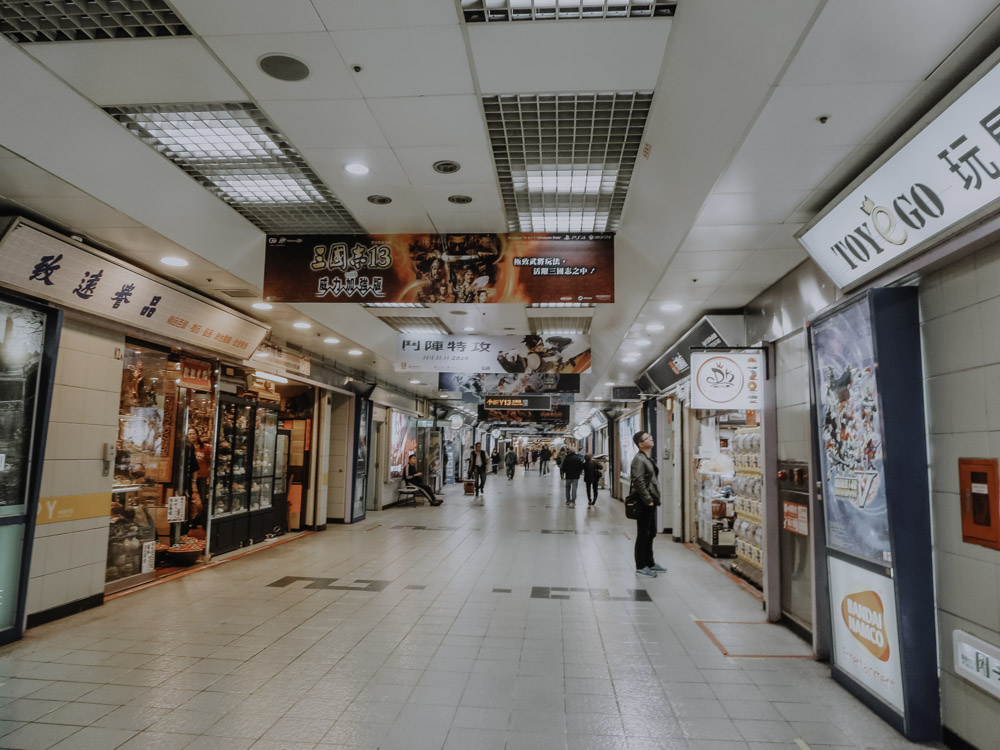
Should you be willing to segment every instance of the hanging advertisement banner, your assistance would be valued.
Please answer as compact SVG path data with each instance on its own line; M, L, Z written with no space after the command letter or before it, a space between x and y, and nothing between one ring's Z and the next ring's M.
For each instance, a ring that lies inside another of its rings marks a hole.
M268 368L280 368L287 372L309 376L311 372L311 363L309 359L279 347L268 344L262 343L250 358L250 363Z
M550 410L553 404L551 395L527 395L501 394L499 395L489 395L485 396L483 404L486 409L502 409L537 410Z
M871 315L866 297L854 302L811 325L816 421L820 439L819 452L829 547L884 565L892 563L884 470L882 419L876 373Z
M461 336L433 335L416 337L412 334L399 334L395 367L396 371L496 373L536 373L543 374L583 373L590 371L591 361L590 337L586 335L556 336L544 337L535 334L498 336Z
M409 455L417 451L417 434L416 419L400 411L393 409L390 414L390 458L389 465L391 478L402 477Z
M980 77L890 157L843 195L800 233L798 241L838 286L847 290L933 245L994 210L1000 191L1000 112L995 93L1000 87L1000 70L995 57L985 73L978 71L970 78Z
M745 353L726 352L720 353L698 351L691 353L692 386L691 395L691 407L697 409L754 410L761 407L761 364L764 356L761 352Z
M895 602L895 593L892 579L864 569L834 557L828 557L834 647L831 654L835 665L868 691L902 714L904 710L900 644Z
M377 235L281 235L267 235L263 293L268 301L344 303L350 302L509 303L575 302L614 303L614 234L476 234L454 235L422 234Z
M442 391L463 393L470 392L479 397L488 393L578 393L580 389L580 376L576 374L560 374L544 372L515 374L481 373L477 374L445 372L438 375L438 389Z
M16 223L0 242L0 282L36 297L176 340L243 359L250 356L267 333L267 327L163 283L127 264L104 254L88 250L22 223Z
M725 347L727 343L709 319L704 317L676 343L648 367L644 374L655 387L653 390L663 391L691 374L690 364L692 349Z
M497 424L533 424L559 426L567 426L570 418L570 406L556 406L546 411L519 409L487 409L481 405L478 411L479 421Z

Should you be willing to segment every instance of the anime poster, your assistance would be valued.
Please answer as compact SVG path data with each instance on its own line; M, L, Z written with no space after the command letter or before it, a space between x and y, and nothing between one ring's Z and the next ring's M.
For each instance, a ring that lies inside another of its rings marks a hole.
M416 420L403 412L392 410L390 428L390 478L398 478L402 476L409 455L417 451L416 426Z
M467 373L446 372L438 374L438 389L441 391L476 394L477 400L487 393L577 393L580 389L580 376L576 374L560 374L549 372L521 373Z
M819 451L829 547L884 565L892 564L884 473L883 439L870 310L866 296L857 303L847 306L812 324L811 333L815 396L816 422L819 435Z
M539 334L487 336L467 335L463 336L399 334L395 366L395 371L490 373L509 373L513 376L524 374L576 374L588 372L591 367L591 348L589 335L543 336Z
M285 302L508 303L576 302L609 303L614 301L614 234L553 235L545 234L468 234L462 235L402 234L398 235L268 235L263 283L265 300Z

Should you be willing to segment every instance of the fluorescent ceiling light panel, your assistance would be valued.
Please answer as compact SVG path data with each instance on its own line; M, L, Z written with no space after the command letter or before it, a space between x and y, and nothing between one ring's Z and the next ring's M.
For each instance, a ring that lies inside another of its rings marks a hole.
M516 232L603 232L617 229L651 103L652 92L623 92L535 95L505 95L484 97L484 107L509 229Z
M334 194L318 177L295 150L252 103L224 103L220 104L188 104L104 107L105 111L127 129L265 232L329 232L362 233L362 228Z
M462 0L462 10L466 23L575 19L626 18L644 18L671 17L676 13L677 0L520 0Z
M0 32L14 43L31 43L186 36L192 34L165 0L0 0Z

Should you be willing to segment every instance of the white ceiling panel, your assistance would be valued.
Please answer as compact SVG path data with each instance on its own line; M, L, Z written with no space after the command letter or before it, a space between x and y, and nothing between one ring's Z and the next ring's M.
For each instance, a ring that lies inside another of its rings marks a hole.
M101 105L156 103L244 101L246 93L198 40L189 36L157 39L127 39L73 43L23 45L26 50L84 96Z
M782 85L842 83L915 82L925 79L934 69L996 6L995 0L963 0L957 3L948 3L946 13L939 0L883 0L873 3L868 0L837 0L827 3L782 80ZM906 42L897 44L890 43L889 37Z
M453 96L430 96L369 99L368 104L390 144L395 148L408 148L438 146L477 146L485 148L488 144L483 119L478 100L473 94Z
M371 147L384 147L388 145L364 100L343 100L335 101L262 101L261 106L271 120L292 142L299 149L321 149L336 146L340 148Z
M31 200L31 208L51 217L73 229L86 233L86 229L109 227L141 227L138 221L90 196L85 194L74 197L64 196L34 196Z
M422 202L414 186L399 183L393 184L368 182L344 187L337 194L344 205L353 213L361 212L377 215L396 212L411 214L420 214L425 212ZM367 199L371 195L389 196L393 203L383 206L370 203Z
M487 23L469 25L468 32L481 92L485 94L568 92L589 91L649 91L656 86L671 25L670 18L635 21L624 19L592 20L576 22Z
M170 0L172 4L197 35L244 34L258 34L265 30L273 33L321 31L325 28L310 0L219 0Z
M363 0L313 0L313 4L328 29L332 31L401 27L406 28L440 25L457 24L459 20L455 0Z
M40 196L63 197L76 197L84 194L79 189L25 160L5 150L0 156L0 195L18 199Z
M205 37L205 41L257 100L304 100L361 98L361 92L329 35L324 32ZM302 81L282 81L265 74L258 66L258 61L262 56L276 53L285 54L300 60L310 68L310 75Z
M425 209L430 212L438 212L443 211L462 214L468 210L475 211L482 211L488 209L503 212L498 189L493 181L481 183L466 183L419 185L415 186L419 200ZM472 204L458 205L451 203L447 200L450 195L464 195L473 198Z
M668 265L668 273L685 273L695 271L710 271L739 268L754 254L754 250L729 250L723 251L677 252Z
M470 212L464 212L440 210L429 210L428 213L439 233L503 233L508 231L507 225L501 209L498 207L495 211L481 210Z
M332 36L343 59L349 66L360 65L364 70L353 75L366 98L405 97L417 92L424 96L470 94L475 92L462 27L457 24L450 26L423 27L417 35L407 28L331 32Z
M351 149L304 149L300 152L326 184L337 194L343 189L361 189L368 184L408 184L409 180L391 148L368 148L360 147ZM370 171L367 175L354 175L345 171L344 166L350 163L360 163L369 167Z
M775 248L799 248L800 246L794 235L802 228L803 224L799 223L785 223L780 226L769 239L769 246Z
M788 190L815 190L823 181L854 149L850 146L771 149L742 148L737 154L715 189L718 193Z
M701 225L752 224L773 224L783 222L811 193L807 191L783 191L779 192L733 193L714 193L707 198L696 222Z
M861 144L872 130L898 106L903 102L915 87L914 83L884 83L878 84L784 86L777 88L754 125L744 144L745 148L779 149L802 146L845 146ZM829 116L829 121L822 125L816 119L823 115Z
M732 225L712 226L696 225L691 228L680 249L684 252L723 250L757 249L767 246L769 240L781 225L777 224L765 224L763 225Z
M455 147L440 146L432 147L398 148L394 149L400 163L413 184L432 184L449 185L467 183L495 182L496 178L492 155L487 147ZM432 165L440 160L451 160L457 162L461 168L458 172L450 174L442 174L435 171Z
M770 281L775 281L807 259L807 255L802 248L783 248L781 249L769 249L757 251L747 262L729 281L738 283L739 279L743 279L748 282L763 280ZM766 272L773 274L768 276ZM752 274L761 274L756 276Z
M398 209L392 209L392 205L383 207L367 204L370 209L360 209L352 212L367 233L378 234L386 233L390 234L395 233L407 234L412 233L436 233L436 228L426 213L421 211L409 212Z
M655 300L666 300L678 293L690 296L682 296L683 299L698 298L703 295L702 288L714 289L726 281L733 274L731 269L716 271L704 271L685 273L666 273L649 298Z

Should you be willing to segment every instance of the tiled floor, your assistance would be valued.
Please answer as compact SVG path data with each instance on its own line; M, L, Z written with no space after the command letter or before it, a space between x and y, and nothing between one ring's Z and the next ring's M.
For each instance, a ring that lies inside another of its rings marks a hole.
M830 680L826 666L804 658L727 658L697 622L761 622L761 603L685 547L658 536L655 555L670 571L654 580L635 577L632 559L633 525L604 491L596 508L566 509L557 494L558 476L521 475L510 485L503 476L489 477L485 500L476 501L450 489L443 506L390 509L352 527L335 527L110 602L97 609L31 630L24 640L0 650L0 748L78 750L310 750L316 748L381 748L385 750L653 750L751 750L914 747ZM743 649L787 646L787 632L752 627L737 631L711 624L721 641L729 639Z

